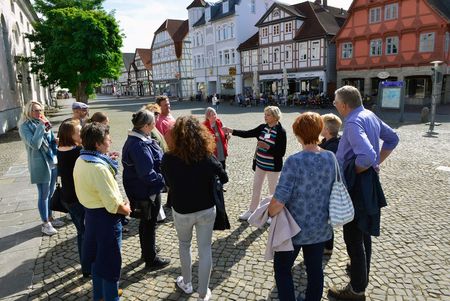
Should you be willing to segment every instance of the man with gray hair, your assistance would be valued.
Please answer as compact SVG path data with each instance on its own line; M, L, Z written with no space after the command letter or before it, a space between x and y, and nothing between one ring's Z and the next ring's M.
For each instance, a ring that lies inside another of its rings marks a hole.
M365 290L368 284L371 254L371 236L379 236L380 230L381 207L387 206L378 176L380 165L391 153L399 142L399 138L392 128L379 119L375 114L363 107L360 92L353 86L343 86L335 92L335 99L333 103L340 114L345 118L343 134L339 144L336 156L343 169L346 182L355 210L354 220L343 227L344 239L350 260L350 282L344 289L330 288L329 295L340 300L365 300ZM380 138L383 142L380 151Z

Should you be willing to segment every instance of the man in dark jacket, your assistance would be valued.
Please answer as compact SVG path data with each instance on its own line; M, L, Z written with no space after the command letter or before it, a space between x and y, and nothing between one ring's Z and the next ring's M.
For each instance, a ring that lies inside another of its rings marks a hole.
M351 262L350 271L350 283L343 289L332 288L328 291L330 296L340 300L365 300L365 290L368 284L368 278L370 269L371 249L371 235L379 235L381 207L385 205L383 193L380 186L376 186L366 181L373 181L377 179L380 165L391 153L397 145L399 141L397 134L374 114L363 107L360 93L354 86L344 86L336 91L334 104L339 113L345 118L343 134L340 141L336 156L342 167L350 166L349 162L354 165L350 174L355 174L354 185L349 191L355 208L355 219L344 226L344 239ZM376 192L366 198L362 192L369 190ZM380 151L380 140L384 141Z

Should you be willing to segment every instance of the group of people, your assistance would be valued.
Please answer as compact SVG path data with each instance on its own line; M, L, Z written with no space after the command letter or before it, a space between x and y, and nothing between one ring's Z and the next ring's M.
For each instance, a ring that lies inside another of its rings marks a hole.
M38 187L38 203L43 223L42 231L50 236L55 233L49 203L56 177L56 166L61 179L65 198L78 234L78 246L83 275L92 277L94 300L118 300L121 292L118 286L121 264L121 239L124 216L130 215L140 219L139 232L142 259L147 269L160 269L170 264L170 259L159 256L155 233L157 217L161 210L161 194L168 191L168 206L171 210L179 243L181 274L174 282L186 294L193 294L191 244L194 227L196 231L199 259L197 292L200 300L209 300L212 294L209 285L212 263L211 243L216 211L213 195L213 181L227 182L226 163L229 136L257 139L252 162L254 171L252 195L248 209L238 217L243 221L248 220L260 205L263 181L267 178L269 192L272 196L268 209L268 217L274 218L286 209L301 231L292 237L293 251L274 251L274 274L280 300L296 300L291 268L302 249L307 275L306 300L320 300L323 293L323 274L322 259L324 255L331 255L333 248L333 230L329 222L328 210L330 194L336 175L335 160L339 161L355 210L355 219L344 226L344 239L350 260L349 269L350 283L342 289L330 288L329 295L341 300L365 300L365 290L368 284L371 255L371 236L380 235L380 210L385 201L378 176L380 165L398 144L399 139L393 130L375 115L363 107L360 93L355 87L345 86L336 91L334 104L339 114L345 118L343 134L338 136L342 121L334 114L301 113L291 127L302 149L282 162L286 152L286 130L281 124L281 110L275 106L267 106L264 110L264 122L252 130L239 130L223 126L214 108L206 108L204 122L192 116L182 116L176 119L171 115L169 98L162 97L132 115L132 126L122 150L123 182L127 198L122 197L115 177L119 167L119 154L110 152L111 141L107 117L103 114L88 121L75 110L87 111L86 104L74 103L74 116L61 124L57 141L39 103L29 103L19 131L27 149L31 179Z

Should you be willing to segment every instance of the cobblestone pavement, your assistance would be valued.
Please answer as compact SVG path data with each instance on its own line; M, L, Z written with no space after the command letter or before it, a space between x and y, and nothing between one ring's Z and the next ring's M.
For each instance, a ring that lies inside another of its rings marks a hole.
M368 300L450 300L450 233L448 224L450 216L450 148L450 116L438 116L445 122L435 130L440 133L435 138L425 137L426 126L408 121L400 126L394 122L401 140L400 145L382 166L381 179L389 205L383 211L381 236L373 240L373 255L370 282L367 292ZM263 260L268 228L257 229L236 218L249 205L253 173L251 169L251 162L255 140L233 137L230 141L227 169L230 179L225 196L228 214L231 221L231 230L215 232L213 238L213 269L210 287L213 294L212 300L277 300L277 293L273 276L272 262ZM134 219L129 225L130 232L123 235L123 263L120 287L124 289L123 300L196 300L197 294L189 296L176 289L174 281L180 273L177 239L170 213L167 222L157 228L157 245L161 247L161 255L172 259L171 265L160 271L146 272L140 258L137 223ZM91 295L91 283L82 278L78 261L75 227L69 223L53 237L43 237L34 268L33 284L29 291L28 300L89 300ZM146 100L118 100L101 98L91 103L91 112L102 110L110 116L114 150L120 150L130 126L131 113L141 106ZM326 293L328 286L347 284L348 278L345 271L347 258L341 230L335 232L335 249L332 257L324 257L325 287L323 299L328 300ZM226 125L233 128L250 129L263 121L262 108L239 108L223 104L219 109L219 116ZM291 124L300 109L282 107L283 117L282 122L288 133L288 155L298 151L299 147L292 133ZM172 108L174 117L186 114L203 115L205 103L173 103ZM306 286L305 268L300 254L295 264L293 271L297 292L303 292ZM195 292L197 282L196 273L198 265L195 241L193 247L193 283ZM408 117L419 119L416 114Z

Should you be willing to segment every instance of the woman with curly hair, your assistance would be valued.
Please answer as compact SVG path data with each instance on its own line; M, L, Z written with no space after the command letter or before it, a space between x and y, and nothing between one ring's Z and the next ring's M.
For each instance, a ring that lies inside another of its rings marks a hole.
M228 176L214 155L215 144L214 139L207 129L199 120L192 116L185 116L177 119L171 133L172 137L168 152L163 157L161 169L172 194L172 212L179 242L179 249L182 275L176 279L177 286L188 294L192 293L192 277L191 244L193 230L195 226L196 232L199 258L198 279L198 292L200 300L210 300L212 291L208 288L212 264L211 241L216 212L213 194L213 181L217 175L222 183L228 182Z

